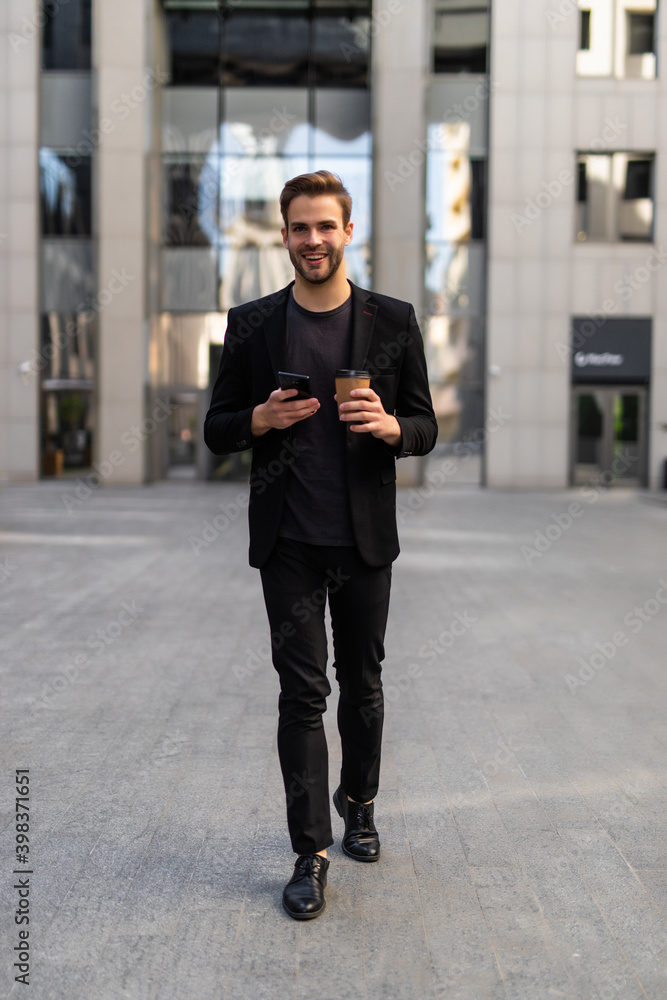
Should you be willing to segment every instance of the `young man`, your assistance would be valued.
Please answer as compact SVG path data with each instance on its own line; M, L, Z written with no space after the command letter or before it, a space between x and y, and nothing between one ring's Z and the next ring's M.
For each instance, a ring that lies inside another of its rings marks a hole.
M338 723L342 747L341 779L332 801L345 823L343 853L360 862L377 862L381 853L372 804L378 788L383 715L381 672L393 561L399 553L395 509L396 457L429 453L437 436L421 336L411 304L360 289L346 279L344 249L352 241L351 198L338 177L322 170L288 180L281 194L282 236L295 271L295 281L278 293L230 310L220 369L205 423L205 443L217 455L253 448L249 506L250 564L259 568L271 633L273 662L280 678L278 750L286 790L288 829L297 858L294 873L283 894L283 906L294 919L315 918L324 910L328 847L332 845L328 782L328 757L322 717L331 688L326 675L327 648L324 617L327 597L331 613L336 676L339 684ZM337 368L369 370L372 386L356 389L338 411L334 380ZM280 371L309 375L312 397L301 399L296 389L278 389Z

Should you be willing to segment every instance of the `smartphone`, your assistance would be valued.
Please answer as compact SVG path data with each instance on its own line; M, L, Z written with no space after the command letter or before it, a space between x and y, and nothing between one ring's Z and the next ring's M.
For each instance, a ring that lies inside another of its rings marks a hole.
M305 375L285 372L278 372L279 385L281 389L298 389L298 395L290 397L291 400L310 398L312 395L309 377Z

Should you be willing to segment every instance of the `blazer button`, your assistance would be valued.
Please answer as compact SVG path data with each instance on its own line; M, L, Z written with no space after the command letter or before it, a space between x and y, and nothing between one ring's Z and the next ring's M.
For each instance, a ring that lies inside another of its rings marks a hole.
M246 446L247 444L246 440L242 440L238 442L237 443L237 447L242 448Z

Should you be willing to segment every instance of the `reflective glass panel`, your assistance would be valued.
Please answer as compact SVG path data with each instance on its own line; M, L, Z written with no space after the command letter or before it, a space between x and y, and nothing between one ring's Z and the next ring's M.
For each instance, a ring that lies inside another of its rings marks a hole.
M473 161L464 153L453 149L449 152L430 152L427 161L426 196L427 216L427 240L465 241L484 238L485 161Z
M92 311L86 312L50 310L42 315L39 358L37 363L41 374L42 385L56 386L55 379L65 383L76 381L92 384L95 374L95 356L96 314Z
M279 16L258 12L254 15L237 12L225 19L223 70L222 82L226 86L308 86L309 23L307 17L287 15Z
M485 310L484 298L485 278L485 253L483 244L466 244L429 243L426 247L426 272L427 308L430 315L467 316L482 316Z
M469 4L445 4L440 0L435 15L434 46L434 73L485 73L487 67L488 27L488 8L486 4L481 3L468 10L462 9Z
M268 242L270 246L276 239L281 240L279 231L283 224L279 206L279 195L287 179L308 171L308 160L304 157L287 157L266 156L262 157L223 157L221 164L221 227L231 244L241 246L261 246Z
M48 147L41 147L39 153L40 178L41 233L46 236L91 236L91 156L82 156L59 153Z
M167 19L168 43L170 59L170 83L180 86L195 85L218 85L220 78L220 70L221 22L216 11L168 11L166 15Z
M212 153L206 157L172 158L164 160L164 223L163 242L167 245L215 245L219 240L218 223L218 214L220 171L220 161L217 154Z
M192 87L173 87L163 88L162 95L163 121L163 153L179 153L184 152L198 154L208 153L217 141L219 92L218 88Z
M82 143L79 152L90 154L93 147L83 130L88 130L89 137L93 128L91 102L91 74L78 72L57 72L40 75L40 139L43 146L61 149L71 148L76 151L77 144Z
M313 22L313 51L315 75L315 86L321 87L332 86L339 88L343 86L368 87L369 77L370 42L371 22L369 17L345 15L318 17Z
M94 308L95 299L97 294L93 256L93 242L89 239L67 239L61 238L41 240L41 304L44 312L81 312Z
M329 155L325 157L314 157L310 170L328 169L340 176L352 199L352 211L351 220L354 224L352 248L371 241L371 161L369 157L338 157Z
M315 155L371 155L370 109L370 95L368 90L338 89L317 89L314 96L315 108L314 150Z
M222 131L222 149L226 154L273 155L277 153L298 154L308 154L310 127L308 123L308 91L304 88L239 88L228 89L225 94L224 115L225 121Z
M220 260L220 308L226 310L234 306L271 293L287 285L294 277L294 271L289 258L288 252L283 245L279 230L269 229L263 233L262 242L256 237L247 242L224 246L221 251Z
M183 247L185 248L165 248L162 252L162 308L174 312L207 312L217 309L218 293L218 267L217 250L212 248Z
M67 5L60 0L43 0L42 13L44 20L42 32L42 69L47 70L86 70L91 68L91 0L68 0Z

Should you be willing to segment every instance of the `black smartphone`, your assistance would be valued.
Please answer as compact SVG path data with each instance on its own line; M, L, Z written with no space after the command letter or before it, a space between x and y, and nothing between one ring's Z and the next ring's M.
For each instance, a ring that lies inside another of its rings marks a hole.
M298 389L298 396L288 397L292 400L311 398L312 396L309 377L305 375L285 372L278 372L279 385L281 389Z

